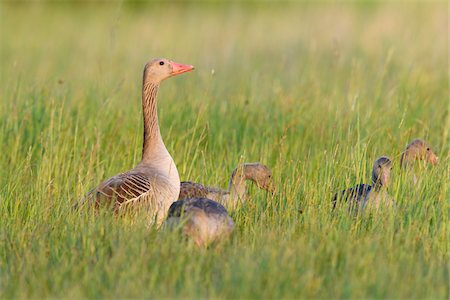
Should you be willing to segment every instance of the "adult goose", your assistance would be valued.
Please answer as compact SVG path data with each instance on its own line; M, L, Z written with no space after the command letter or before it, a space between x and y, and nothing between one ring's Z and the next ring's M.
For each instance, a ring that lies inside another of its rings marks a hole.
M196 197L176 201L170 206L167 219L165 223L165 228L173 230L178 227L182 230L183 235L193 240L198 247L205 247L214 242L221 241L227 238L232 232L234 228L234 222L228 214L227 210L219 203L207 198Z
M220 203L231 210L235 209L239 202L245 202L247 197L246 188L246 181L253 181L259 188L274 193L274 187L271 170L266 166L260 163L254 162L256 163L245 163L235 168L230 177L228 190L224 190L217 188L205 186L201 184L189 181L181 182L179 200L187 198L200 197L211 199Z
M387 156L382 156L375 160L372 169L372 185L364 184L359 184L351 188L342 191L334 196L332 203L334 210L338 204L338 201L346 202L350 212L355 212L362 211L367 208L375 208L377 211L381 205L388 207L394 205L392 198L387 194L384 188L388 186L389 178L392 168L392 162Z
M89 202L97 207L104 205L113 208L115 212L132 209L139 207L149 212L149 217L159 225L163 221L169 207L178 198L180 187L180 181L178 171L172 158L165 146L159 129L157 110L157 95L161 82L167 78L193 70L193 66L180 64L164 59L157 59L150 60L145 66L143 76L142 101L144 128L142 159L135 168L127 172L119 174L102 182L90 193Z

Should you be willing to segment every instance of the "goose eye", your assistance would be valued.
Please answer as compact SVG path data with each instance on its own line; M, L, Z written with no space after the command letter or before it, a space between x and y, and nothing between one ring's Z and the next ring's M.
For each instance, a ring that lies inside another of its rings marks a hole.
M159 65L163 66L161 65L164 65L164 61L160 61L159 64Z

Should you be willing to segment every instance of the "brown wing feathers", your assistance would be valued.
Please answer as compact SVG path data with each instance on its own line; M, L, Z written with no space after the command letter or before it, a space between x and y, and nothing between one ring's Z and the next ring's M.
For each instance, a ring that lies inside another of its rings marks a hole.
M106 204L110 205L114 204L114 209L119 209L120 205L131 200L139 200L139 198L150 191L152 187L150 179L138 173L123 173L112 178L101 184L97 190L96 201L98 205Z
M178 198L179 200L187 198L201 197L205 197L209 194L209 189L201 184L189 181L185 181L180 183L180 193Z

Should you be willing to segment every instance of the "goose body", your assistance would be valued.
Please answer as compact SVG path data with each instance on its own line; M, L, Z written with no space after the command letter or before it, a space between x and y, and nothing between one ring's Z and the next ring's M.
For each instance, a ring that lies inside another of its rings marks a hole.
M348 211L355 212L363 211L367 209L373 209L378 210L381 206L388 207L395 205L392 198L387 194L384 188L388 185L390 173L392 168L392 162L387 156L382 156L374 162L372 170L372 185L364 184L359 184L334 195L332 202L334 210L338 204L338 201L347 203Z
M274 190L271 170L265 165L258 163L244 163L233 170L232 174L230 178L228 190L224 190L219 188L210 187L190 181L183 181L180 185L180 193L178 198L179 200L187 198L200 197L211 199L222 204L229 209L235 209L239 202L242 202L246 201L246 181L252 181L260 188L272 192Z
M115 212L137 208L149 210L151 220L156 220L157 224L161 224L169 207L177 198L180 188L180 181L177 169L173 160L165 146L160 133L157 112L157 95L161 81L167 78L192 70L193 66L179 64L163 59L154 59L146 64L143 78L142 99L144 126L144 136L142 160L135 168L127 172L121 173L100 183L90 194L90 204L95 203L95 207L106 206L113 207Z
M225 239L231 234L234 229L234 223L224 206L219 203L207 198L196 197L176 201L170 206L167 219L165 223L165 227L172 228L181 226L182 231L185 236L192 239L198 246L206 246L214 242Z
M156 218L158 224L160 224L162 219L173 200L178 191L176 188L177 184L176 176L177 176L176 170L165 172L152 166L140 165L130 171L118 174L101 183L95 190L96 193L95 198L96 207L105 206L113 206L114 212L123 212L135 209L145 209L153 213L149 216L152 220Z
M206 198L213 200L220 203L226 203L230 195L229 191L223 190L223 189L205 186L199 183L194 182L190 181L183 181L180 185L180 191L179 195L178 200L189 198L199 197Z

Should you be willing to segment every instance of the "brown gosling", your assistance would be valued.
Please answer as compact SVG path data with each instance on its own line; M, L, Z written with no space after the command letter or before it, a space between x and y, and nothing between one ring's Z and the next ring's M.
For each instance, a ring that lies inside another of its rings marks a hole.
M85 200L96 207L103 206L112 207L116 213L124 210L142 208L150 212L149 216L152 221L156 219L158 225L162 223L169 207L178 198L180 187L180 181L178 171L172 158L165 146L159 129L157 110L157 95L161 82L167 78L193 70L193 66L180 64L164 59L154 59L146 63L143 76L142 97L144 128L142 159L134 169L117 175L101 183L89 193Z
M400 165L403 170L409 173L408 177L412 178L413 184L417 184L420 177L419 178L417 170L414 171L414 166L416 162L420 161L426 164L434 165L438 164L438 158L429 145L424 140L420 139L415 139L409 144L408 144L405 150L401 155Z
M406 168L410 167L417 161L423 161L432 165L436 165L438 162L438 158L429 145L424 140L420 139L415 139L409 144L408 144L405 150L401 155L400 164L402 168Z
M246 185L246 181L250 181L254 182L258 188L274 193L274 187L271 170L265 165L255 162L257 163L245 163L234 169L230 178L228 190L224 190L217 188L205 186L201 184L189 181L181 182L179 200L187 198L198 197L208 198L220 203L231 210L235 210L238 204L247 201Z
M168 229L173 229L180 226L184 236L193 240L198 247L205 247L214 242L222 241L229 237L234 229L234 223L227 211L221 204L210 199L202 198L189 198L187 199L179 200L175 202L170 206L167 219L164 227Z
M388 196L385 190L389 183L389 179L392 168L392 161L386 156L379 157L374 163L372 170L372 185L364 184L359 184L351 188L341 191L339 196L337 193L332 200L334 210L336 208L338 200L347 202L348 208L350 212L355 212L362 211L367 208L374 208L378 210L382 204L389 207L394 205L392 198Z

